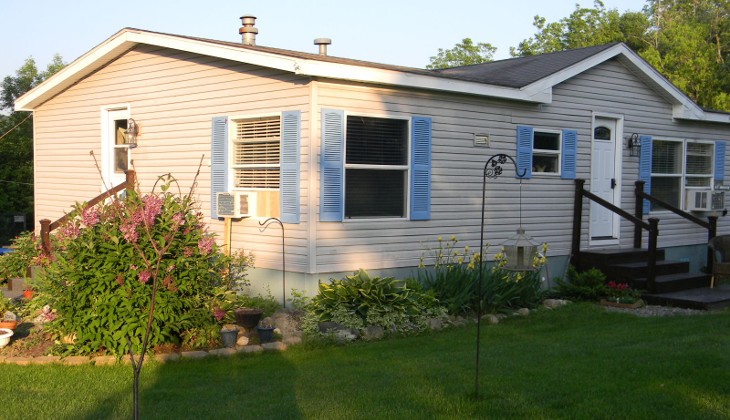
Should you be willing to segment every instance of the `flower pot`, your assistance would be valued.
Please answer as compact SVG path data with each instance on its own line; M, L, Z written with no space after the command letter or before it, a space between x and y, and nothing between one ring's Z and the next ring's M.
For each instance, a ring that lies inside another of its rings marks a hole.
M33 290L26 290L24 291L23 292L23 297L27 299L31 299L33 295Z
M13 330L15 329L18 323L18 321L0 321L0 329L4 329Z
M10 339L14 333L13 332L12 330L5 328L0 328L0 348L4 347L9 343Z
M259 340L261 344L268 343L273 341L273 335L274 327L256 327L259 336Z
M238 332L238 329L232 329L230 330L222 330L218 333L220 334L223 347L234 347L236 344Z
M234 310L234 315L236 320L236 324L248 330L254 328L258 323L262 316L263 312L262 310L250 308L240 308Z

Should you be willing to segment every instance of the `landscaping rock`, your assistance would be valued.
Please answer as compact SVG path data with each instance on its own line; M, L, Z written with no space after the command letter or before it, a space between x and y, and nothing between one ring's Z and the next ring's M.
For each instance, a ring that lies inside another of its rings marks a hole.
M543 301L543 306L550 309L554 309L567 304L572 303L568 300L558 299L547 299Z
M187 351L181 353L181 357L186 358L197 359L204 358L208 356L208 352L204 351Z
M290 336L283 339L283 342L288 345L300 344L302 341L302 337Z
M288 346L284 343L280 341L278 341L274 342L266 343L262 344L263 349L266 350L285 351L287 347Z
M210 350L209 349L208 354L214 356L230 356L234 354L236 354L236 350L232 348L218 348L220 349L216 349Z
M432 330L439 330L443 327L442 323L439 319L431 318L426 320L426 325Z
M487 323L491 325L495 325L499 323L499 317L492 314L489 314L482 316L482 319L486 321Z
M280 330L280 334L284 337L294 336L301 331L301 323L305 313L304 311L287 308L285 308L276 312L273 316L274 326Z
M160 363L166 363L166 362L179 360L181 356L177 353L160 353L162 354L157 354L154 356L156 361Z
M335 334L334 338L336 343L341 344L345 344L345 343L353 341L358 338L358 337L350 332L349 329L345 329L347 330L335 330Z
M5 359L5 363L10 364L23 365L27 365L31 363L32 358L28 357L9 357Z
M450 321L453 325L458 326L462 326L466 324L466 319L460 316L453 316Z
M529 315L530 313L530 312L529 308L519 308L515 313L516 316L520 316L525 317Z
M367 326L363 331L362 338L368 341L375 340L383 338L384 334L384 329L380 326Z
M92 361L94 365L114 365L116 362L116 357L114 356L97 356L92 358Z
M344 332L355 337L353 338L355 339L360 337L360 333L358 330L346 327L342 325L332 321L327 321L318 324L319 331L322 333L326 333L332 331L336 332L336 334L341 335L340 332Z
M274 326L274 319L271 317L265 317L259 324L259 326L266 327L270 327Z
M259 352L263 351L263 347L259 345L249 345L242 348L238 350L247 353L252 353Z
M238 339L237 340L236 345L241 346L246 346L249 342L250 341L249 337L243 335L239 335Z
M61 359L60 356L52 356L48 355L50 356L41 356L33 358L32 361L33 364L38 364L43 365L60 362Z
M67 365L77 365L90 364L91 362L91 358L86 356L70 356L63 359L62 360L63 363Z

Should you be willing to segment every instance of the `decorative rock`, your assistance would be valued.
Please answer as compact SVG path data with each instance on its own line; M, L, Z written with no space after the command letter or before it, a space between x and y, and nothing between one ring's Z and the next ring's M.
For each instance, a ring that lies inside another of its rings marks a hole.
M176 353L162 353L160 354L156 354L154 357L157 362L161 363L165 363L171 361L175 361L181 358L180 354Z
M271 317L266 317L261 321L259 325L263 327L267 327L274 326L274 319Z
M5 359L5 363L10 364L23 365L27 365L31 363L32 358L26 357L9 357Z
M17 319L16 314L10 311L6 311L3 316L2 321L11 321L9 322L17 321Z
M516 315L525 317L529 315L530 311L528 308L520 308L516 313Z
M275 341L277 342L264 343L262 346L264 350L272 350L283 351L287 348L286 344L280 341Z
M208 356L208 352L204 351L187 351L181 353L181 357L186 358L194 359L198 359L203 358Z
M284 308L276 312L273 316L274 326L280 330L280 334L285 337L294 336L301 331L301 322L305 314L305 311L288 308Z
M246 346L249 342L250 341L249 337L248 337L244 335L239 335L238 339L237 340L236 345L241 346Z
M363 331L363 336L362 334L363 339L368 341L372 340L381 339L384 335L384 329L380 326L367 326Z
M290 336L283 339L283 342L288 345L300 344L302 342L302 338L300 337Z
M60 356L41 356L33 358L32 363L36 364L47 365L45 364L57 363L61 360Z
M432 330L438 330L442 328L443 328L442 322L438 319L432 318L426 320L426 325Z
M335 338L335 342L342 344L355 340L357 337L349 331L347 330L336 330L334 340Z
M327 321L318 324L319 332L324 333L335 331L336 335L346 337L344 336L350 335L354 337L353 339L360 338L360 332L355 329L346 327L342 325L332 321ZM342 335L342 332L347 333Z
M230 356L236 353L236 350L232 348L220 348L218 349L210 350L209 349L208 354L215 356Z
M483 319L488 322L487 323L491 325L495 325L499 323L499 317L492 314L489 314L482 316L482 320Z
M114 356L97 356L92 358L92 362L96 365L114 365L116 362L116 357Z
M547 299L543 301L543 306L550 309L554 309L568 304L572 302L568 300L558 299Z
M63 359L62 360L64 364L69 365L80 365L87 364L91 363L91 358L86 356L70 356Z
M259 352L263 351L263 347L259 345L250 345L248 346L242 347L240 350L246 353L252 353Z

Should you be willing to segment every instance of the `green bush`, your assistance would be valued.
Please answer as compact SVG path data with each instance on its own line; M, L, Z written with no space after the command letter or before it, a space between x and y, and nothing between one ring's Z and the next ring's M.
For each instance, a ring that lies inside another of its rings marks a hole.
M417 275L420 282L446 307L451 314L466 314L476 312L479 304L478 289L480 262L480 254L472 251L469 255L469 248L465 247L462 253L456 249L457 239L452 236L450 240L444 241L438 237L438 248L434 251L434 267L427 267L422 262ZM494 264L484 265L481 282L482 296L481 307L484 312L498 312L521 307L533 308L541 302L544 295L540 273L540 269L545 263L545 258L536 256L534 262L535 271L523 272L513 272L502 269L506 263L503 252L496 254ZM543 246L543 254L547 248Z
M608 289L606 285L606 275L599 270L595 268L579 273L573 266L569 266L567 274L567 282L557 278L555 280L556 285L555 292L561 298L580 301L596 301L608 295Z
M195 348L206 345L216 338L218 327L227 313L221 307L223 293L236 281L241 281L241 270L228 270L232 262L245 266L250 260L243 254L231 259L220 252L212 234L206 232L203 217L190 197L174 195L168 192L171 181L168 177L160 192L141 195L131 191L126 197L91 207L77 204L68 222L59 229L53 261L37 283L40 293L38 298L51 305L57 316L50 326L61 336L76 335L75 343L64 350L69 353L109 352L119 355L128 352L127 336L134 352L138 352L142 344L153 292L155 300L149 342L150 346L173 343ZM237 273L238 279L230 278L229 272Z
M333 279L331 283L319 282L319 292L307 306L308 313L305 318L304 325L311 332L315 330L317 322L333 321L354 329L359 329L373 325L383 327L386 331L403 332L425 328L425 320L432 317L440 317L443 313L436 299L431 295L409 288L405 281L397 280L392 277L370 277L365 270L360 270L353 275L341 280Z
M11 247L13 251L4 255L0 256L0 284L6 283L8 279L16 277L25 277L29 266L36 265L46 266L49 260L40 253L41 248L40 239L35 236L33 232L24 232L13 239Z

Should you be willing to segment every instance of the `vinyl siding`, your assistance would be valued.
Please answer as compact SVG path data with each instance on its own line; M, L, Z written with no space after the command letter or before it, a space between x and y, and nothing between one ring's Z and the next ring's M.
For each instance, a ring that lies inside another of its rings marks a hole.
M143 192L149 191L159 175L170 172L174 175L185 193L192 185L201 157L205 156L195 191L203 213L209 216L211 119L215 116L240 116L279 113L286 110L302 110L302 151L309 138L309 92L308 81L288 73L177 51L143 46L131 50L38 108L35 119L36 131L35 161L36 209L37 220L44 218L54 220L70 209L74 202L88 200L101 192L101 181L89 152L93 150L99 160L101 152L101 107L129 103L131 116L139 125L138 147L131 151ZM233 249L255 249L257 268L281 268L281 239L279 226L273 226L263 233L259 232L258 218L233 222L232 239ZM306 222L295 225L286 225L287 267L295 271L306 271ZM301 184L302 203L306 203L309 159L301 154ZM210 221L210 229L223 238L223 221ZM302 207L302 221L307 221L307 209Z

